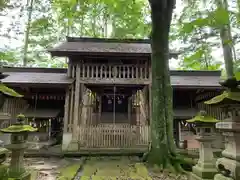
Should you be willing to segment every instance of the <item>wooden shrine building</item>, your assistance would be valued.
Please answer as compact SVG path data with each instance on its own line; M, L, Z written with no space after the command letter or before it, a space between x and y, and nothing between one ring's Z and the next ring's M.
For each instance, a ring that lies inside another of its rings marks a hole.
M127 40L84 38L68 38L66 42L53 49L49 50L52 56L63 57L68 57L68 69L26 68L3 68L4 74L9 75L1 81L25 95L23 99L11 98L6 99L1 111L13 114L17 112L23 112L27 116L42 119L61 119L56 123L62 123L63 134L62 137L62 149L67 152L96 151L104 150L113 151L119 150L146 151L150 140L150 109L151 63L150 59L151 53L151 48L148 40ZM218 83L220 75L220 71L171 71L171 83L173 87L174 123L176 143L181 139L180 121L194 116L199 109L206 109L202 103L204 99L212 96L221 91L221 87ZM209 113L217 117L221 116L218 110L207 109ZM169 55L175 58L176 54L173 53Z

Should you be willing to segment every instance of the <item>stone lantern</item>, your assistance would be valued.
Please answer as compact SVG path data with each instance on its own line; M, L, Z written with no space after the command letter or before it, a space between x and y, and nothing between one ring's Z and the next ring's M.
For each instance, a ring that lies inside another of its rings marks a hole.
M24 115L18 115L17 119L17 123L8 127L4 129L1 129L0 131L4 133L10 133L11 135L11 140L10 144L6 145L6 148L10 150L12 152L10 165L9 167L8 174L8 178L16 178L19 180L30 180L30 173L25 170L23 162L24 152L24 151L27 147L26 141L29 132L33 132L38 130L28 125L24 125L24 121L25 119Z
M0 140L0 170L1 168L1 164L6 160L8 152L8 150L2 147L4 146L5 142ZM10 115L7 113L0 113L0 128L5 122L9 122L10 120ZM3 134L0 134L0 136L3 136ZM4 137L3 139L5 139Z
M225 113L225 116L223 122L216 123L216 127L222 131L225 138L225 149L222 153L222 158L219 158L216 163L216 166L219 172L220 173L215 175L214 180L240 180L240 116L239 112L240 108L240 89L238 88L239 82L235 78L231 78L221 83L220 84L228 89L220 95L215 97L210 100L205 102L205 104L216 106L222 108Z
M205 111L201 111L198 115L193 118L194 119L187 120L188 123L194 123L196 127L197 133L196 141L197 140L198 140L200 144L199 153L199 159L197 164L193 167L193 171L190 176L190 180L209 180L214 178L214 176L217 172L217 171L215 167L215 162L211 145L215 138L215 134L214 127L215 123L219 121L215 119L214 118L207 115Z

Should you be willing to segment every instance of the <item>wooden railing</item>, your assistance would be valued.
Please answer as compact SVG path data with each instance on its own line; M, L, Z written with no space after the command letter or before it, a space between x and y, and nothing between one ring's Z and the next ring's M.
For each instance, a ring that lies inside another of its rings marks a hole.
M148 146L149 138L149 126L140 126L124 124L100 124L100 125L81 127L78 128L79 136L78 141L79 139L80 147L86 148L132 148L142 146Z
M0 110L1 113L9 113L11 115L12 119L13 120L9 121L9 126L10 124L15 122L14 119L15 119L17 114L24 112L28 107L29 105L26 100L21 99L17 98L6 98L5 102L4 102L3 106Z
M149 70L147 65L106 65L88 64L81 64L80 67L80 76L82 79L87 78L101 78L99 79L106 78L112 78L131 79L149 79Z

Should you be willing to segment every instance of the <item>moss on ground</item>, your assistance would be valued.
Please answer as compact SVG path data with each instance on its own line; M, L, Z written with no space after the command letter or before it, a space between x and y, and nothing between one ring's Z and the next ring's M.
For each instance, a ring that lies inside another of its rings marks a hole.
M72 164L66 167L61 168L60 170L60 174L58 178L56 179L61 180L72 180L75 176L78 171L79 167L80 169L81 164L77 163L76 164Z
M148 171L144 164L130 161L128 158L122 158L124 157L117 159L111 159L107 158L101 159L96 159L98 158L92 159L92 158L88 161L87 162L83 169L81 180L87 180L91 179L96 180L106 180L104 179L114 180L119 179L121 176L121 179L129 179L127 178L136 179L140 179L151 180L151 179L148 175Z

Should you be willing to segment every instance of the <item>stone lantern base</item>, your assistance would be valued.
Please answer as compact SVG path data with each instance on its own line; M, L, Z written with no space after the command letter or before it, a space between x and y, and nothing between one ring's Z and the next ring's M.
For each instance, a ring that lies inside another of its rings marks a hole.
M211 180L215 177L214 176L217 172L217 171L214 165L213 164L208 167L200 167L197 163L197 165L193 167L193 171L190 175L190 180Z
M215 174L214 180L234 180L234 179L230 177L226 177L221 174L217 174L216 176Z

